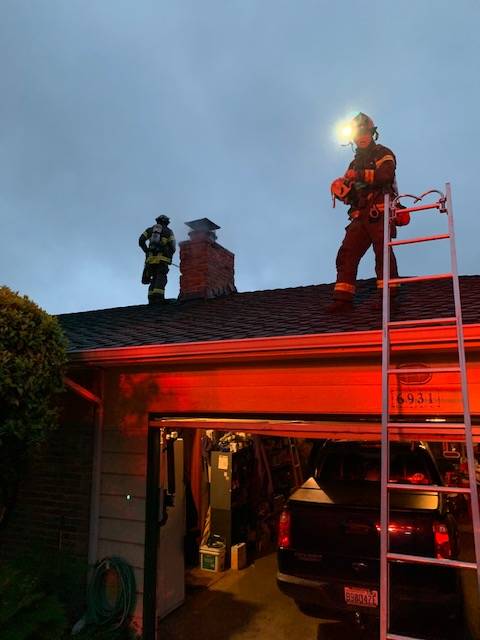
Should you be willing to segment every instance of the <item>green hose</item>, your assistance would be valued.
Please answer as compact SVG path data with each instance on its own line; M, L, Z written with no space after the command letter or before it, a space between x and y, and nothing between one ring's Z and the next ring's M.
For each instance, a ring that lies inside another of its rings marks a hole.
M118 629L124 626L134 608L136 600L136 587L134 574L129 564L119 557L107 557L97 562L87 589L87 609L82 621L85 626L92 624L113 630ZM117 587L115 601L108 597L106 582L107 574L113 571L116 575Z

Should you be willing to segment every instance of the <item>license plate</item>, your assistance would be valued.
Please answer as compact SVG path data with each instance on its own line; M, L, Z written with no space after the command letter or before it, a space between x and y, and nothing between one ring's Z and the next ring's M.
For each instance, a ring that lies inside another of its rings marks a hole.
M361 588L344 587L344 592L345 602L350 605L369 607L378 607L378 591Z

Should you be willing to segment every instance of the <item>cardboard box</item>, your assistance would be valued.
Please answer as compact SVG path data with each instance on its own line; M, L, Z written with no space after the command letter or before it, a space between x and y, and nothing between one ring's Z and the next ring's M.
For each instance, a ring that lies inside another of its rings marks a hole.
M220 572L224 570L225 548L216 548L205 546L200 546L200 568L207 571Z
M237 570L245 568L247 561L247 549L245 543L239 543L231 547L231 568Z

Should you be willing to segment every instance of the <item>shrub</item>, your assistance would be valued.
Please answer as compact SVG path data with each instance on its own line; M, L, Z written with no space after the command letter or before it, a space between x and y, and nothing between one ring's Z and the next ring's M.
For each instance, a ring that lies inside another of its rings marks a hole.
M55 427L57 418L56 397L63 389L62 374L66 359L66 341L58 321L41 309L25 296L21 297L6 287L0 287L0 443L9 438L15 438L26 446L43 441L50 430Z
M10 566L19 570L23 573L36 576L38 587L46 594L55 596L64 608L70 627L81 617L85 609L86 603L85 595L88 567L87 561L77 557L65 551L56 551L40 545L31 548L29 553L20 555L16 559L11 561Z
M51 595L46 595L39 587L39 582L37 578L10 565L0 566L0 626L2 640L60 640L67 626L67 620L63 609L58 599Z
M48 434L57 424L57 396L63 389L62 373L66 360L66 341L57 320L41 309L26 297L22 297L5 287L0 287L0 523L4 522L7 514L13 505L23 456L28 448L45 440Z

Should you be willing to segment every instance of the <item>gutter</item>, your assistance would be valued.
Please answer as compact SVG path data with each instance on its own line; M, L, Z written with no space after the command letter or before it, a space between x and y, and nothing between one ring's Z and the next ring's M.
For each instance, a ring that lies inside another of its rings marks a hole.
M120 364L134 364L189 362L253 361L283 359L311 359L373 355L380 355L382 350L382 331L378 330L364 331L251 338L191 342L74 350L69 352L70 364L95 364L105 366L114 366ZM393 351L444 350L454 350L457 343L456 328L451 326L440 326L425 328L420 327L399 329L394 332ZM470 350L480 350L480 323L464 325L465 349Z

